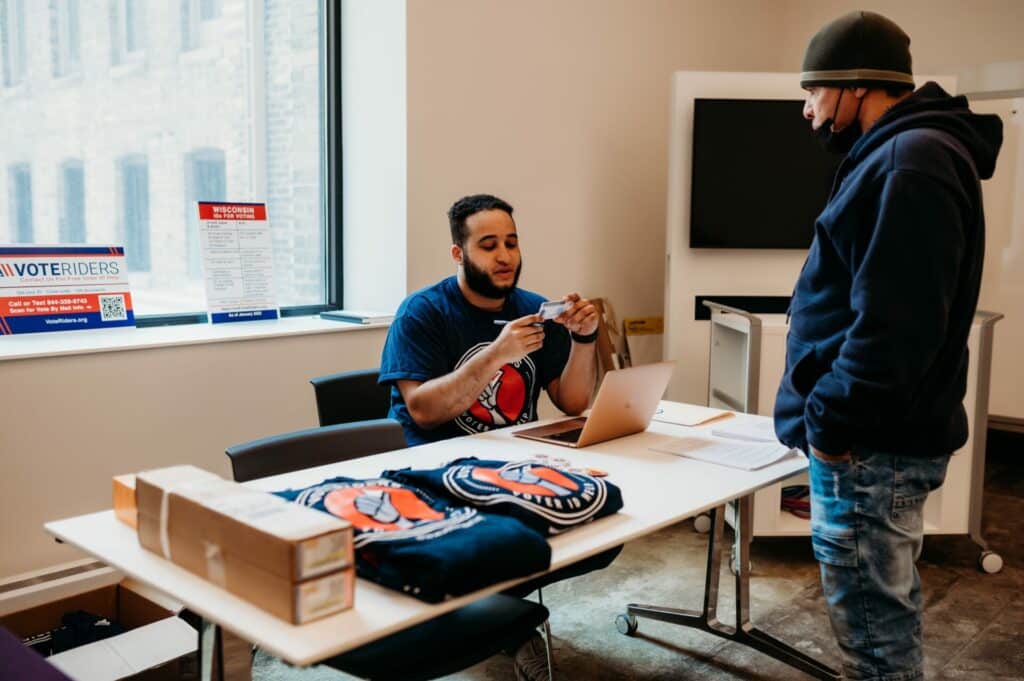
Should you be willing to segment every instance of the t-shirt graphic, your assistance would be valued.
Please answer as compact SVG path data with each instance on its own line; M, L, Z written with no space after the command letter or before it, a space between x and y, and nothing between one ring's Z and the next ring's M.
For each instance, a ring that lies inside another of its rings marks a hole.
M506 364L492 377L477 400L463 413L451 420L429 429L420 428L412 418L397 386L397 381L408 380L423 382L449 374L494 342L503 328L494 321L517 319L536 312L546 298L518 287L511 292L500 310L483 310L470 304L461 291L456 277L449 277L433 285L412 293L398 308L382 352L379 382L391 385L391 404L388 416L402 424L408 445L415 445L532 421L536 419L536 406L540 391L561 375L569 356L571 340L565 327L552 321L544 322L544 340L541 348L530 353L517 363Z
M355 533L356 568L359 575L429 602L438 602L448 597L465 594L495 583L545 570L550 564L550 547L540 534L512 518L485 514L466 506L454 506L416 487L388 479L364 480L336 477L306 488L274 492L278 496L350 521Z
M422 488L459 504L467 504L479 509L516 518L545 535L554 535L595 519L617 512L623 505L620 488L603 479L564 470L533 460L512 462L480 460L472 457L455 460L442 468L421 470L405 469L385 472L384 477Z
M491 379L473 405L455 419L456 425L468 434L472 434L506 426L522 424L534 420L534 402L531 398L537 373L536 368L531 358L527 356L511 364L504 364ZM456 365L456 370L489 345L489 343L480 343L466 352Z

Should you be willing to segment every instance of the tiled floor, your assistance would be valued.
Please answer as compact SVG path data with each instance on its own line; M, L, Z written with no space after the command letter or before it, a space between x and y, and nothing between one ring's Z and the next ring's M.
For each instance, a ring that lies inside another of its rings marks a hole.
M706 679L784 680L810 678L756 652L706 634L642 619L637 637L625 637L616 631L613 620L628 602L645 602L689 608L699 608L703 582L705 536L695 533L688 522L631 543L611 568L545 589L545 602L551 610L556 652L557 678L584 681ZM919 566L925 603L926 670L928 679L986 681L1024 679L1024 541L1024 436L991 434L986 482L984 525L986 537L1007 563L1000 575L986 575L977 568L978 547L962 536L927 538ZM755 624L814 656L838 666L838 652L831 635L808 539L758 539L753 543L752 614ZM299 671L260 657L253 678L277 681L323 681L349 678L323 667ZM510 659L498 657L450 678L459 681L513 681ZM733 615L729 574L723 570L720 618L727 623Z

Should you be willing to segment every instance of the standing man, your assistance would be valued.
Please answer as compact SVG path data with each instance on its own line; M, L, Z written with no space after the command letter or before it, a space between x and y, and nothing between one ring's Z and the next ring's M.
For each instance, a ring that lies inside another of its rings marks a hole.
M540 388L545 388L556 407L573 416L586 409L595 384L598 315L594 305L574 292L564 297L568 308L552 320L542 322L537 312L545 298L517 287L522 265L516 226L509 203L490 195L472 195L458 200L449 211L452 259L457 266L457 274L410 295L400 306L385 343L379 382L392 384L390 417L402 424L408 444L413 445L534 421Z
M984 251L984 224L980 180L992 176L1002 137L999 117L972 114L964 97L951 97L933 82L914 90L908 37L891 19L858 10L828 23L811 40L802 63L801 86L808 92L803 114L827 148L847 155L838 171L828 203L815 224L815 237L792 298L785 373L776 399L775 422L779 439L810 454L813 550L821 565L822 585L848 679L910 680L923 678L920 583L915 563L922 547L923 505L930 491L942 485L950 455L967 441L967 420L963 406L968 360L966 344L978 298Z

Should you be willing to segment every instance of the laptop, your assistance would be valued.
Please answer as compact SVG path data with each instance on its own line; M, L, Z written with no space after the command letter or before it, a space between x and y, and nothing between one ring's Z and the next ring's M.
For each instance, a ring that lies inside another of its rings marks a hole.
M513 436L575 448L579 448L644 431L648 427L668 384L674 368L674 362L661 362L606 372L588 417L579 417L512 432Z

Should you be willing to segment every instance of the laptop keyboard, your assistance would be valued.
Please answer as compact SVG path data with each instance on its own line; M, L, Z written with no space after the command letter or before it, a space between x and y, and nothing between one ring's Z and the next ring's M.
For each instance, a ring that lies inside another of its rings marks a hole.
M563 442L571 442L569 443L577 442L582 432L583 428L582 427L554 434L552 434L547 436L547 438Z

